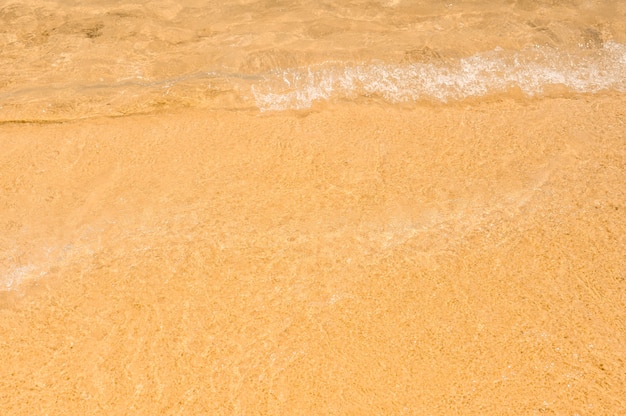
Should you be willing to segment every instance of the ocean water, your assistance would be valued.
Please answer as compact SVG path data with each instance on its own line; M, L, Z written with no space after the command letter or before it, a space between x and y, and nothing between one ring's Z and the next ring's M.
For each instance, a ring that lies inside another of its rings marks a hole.
M64 0L43 2L0 2L0 121L62 120L95 116L114 116L185 107L234 109L260 111L302 110L339 100L371 99L392 105L397 103L434 102L443 103L503 94L526 98L567 94L589 94L626 91L626 3L618 0L490 1L273 1L77 1Z
M138 414L231 415L426 414L503 415L626 415L626 280L626 186L626 0L36 0L0 0L0 376L0 416L29 414Z

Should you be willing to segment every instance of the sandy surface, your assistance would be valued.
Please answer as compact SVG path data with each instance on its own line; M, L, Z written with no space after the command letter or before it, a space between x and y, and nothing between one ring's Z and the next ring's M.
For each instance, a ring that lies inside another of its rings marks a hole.
M606 94L530 100L496 99L462 104L413 106L409 109L364 103L330 105L307 114L184 110L116 118L98 118L62 123L7 123L0 125L0 271L4 286L0 292L0 408L5 415L83 414L206 415L341 415L512 414L605 415L626 413L626 101L623 94Z

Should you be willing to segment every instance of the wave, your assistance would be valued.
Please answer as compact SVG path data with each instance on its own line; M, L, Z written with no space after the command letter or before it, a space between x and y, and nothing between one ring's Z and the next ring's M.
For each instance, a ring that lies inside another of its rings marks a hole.
M626 45L607 41L602 47L561 50L545 46L534 46L517 52L500 48L462 58L446 58L433 51L417 56L417 61L398 63L375 61L360 63L337 61L287 68L279 68L259 73L244 73L221 71L199 71L165 79L126 78L109 83L73 83L21 87L0 93L0 122L39 122L58 121L97 116L120 116L183 107L237 110L276 111L309 109L317 102L368 97L378 98L392 104L431 101L443 103L516 91L528 97L548 96L565 91L576 93L596 93L602 91L626 92Z
M258 108L263 111L275 111L310 108L315 102L339 98L349 99L360 96L379 97L390 103L403 103L422 100L432 100L444 103L506 92L517 88L528 97L545 94L551 86L563 86L574 93L594 93L606 90L626 91L626 45L608 41L599 49L580 49L574 53L547 47L537 46L516 52L506 51L501 48L448 62L441 59L437 62L417 62L401 64L373 63L346 66L340 62L327 62L313 67L295 68L273 71L257 84L251 87Z

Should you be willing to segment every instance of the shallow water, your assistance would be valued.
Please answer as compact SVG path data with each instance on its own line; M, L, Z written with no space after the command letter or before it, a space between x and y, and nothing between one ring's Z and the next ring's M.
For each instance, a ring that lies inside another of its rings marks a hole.
M276 110L303 109L331 100L370 98L390 103L424 101L445 102L504 93L527 96L626 90L626 3L619 1L476 1L418 2L391 0L387 1L234 1L84 2L54 1L31 3L2 1L0 10L0 120L59 120L101 115L121 115L180 107Z
M626 260L626 122L626 4L622 1L383 1L344 1L0 2L0 414L317 415L626 415Z

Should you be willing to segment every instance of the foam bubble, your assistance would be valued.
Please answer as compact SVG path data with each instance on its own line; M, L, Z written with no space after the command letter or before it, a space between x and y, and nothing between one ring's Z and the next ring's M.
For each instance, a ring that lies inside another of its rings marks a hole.
M353 98L359 96L376 96L392 103L398 103L425 100L447 102L505 92L513 88L518 88L529 97L545 93L547 87L561 85L575 93L594 93L605 90L626 91L626 45L608 41L601 49L582 49L566 52L552 48L538 46L515 52L507 51L499 48L447 63L421 63L393 64L374 62L358 65L346 65L339 62L327 62L313 67L285 69L273 72L251 88L258 107L263 111L272 111L310 108L314 102L338 98Z
M35 267L31 265L26 266L22 266L16 267L10 270L3 280L0 290L10 291L16 289L22 281L29 277L35 271Z

